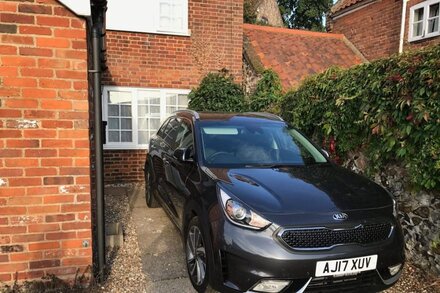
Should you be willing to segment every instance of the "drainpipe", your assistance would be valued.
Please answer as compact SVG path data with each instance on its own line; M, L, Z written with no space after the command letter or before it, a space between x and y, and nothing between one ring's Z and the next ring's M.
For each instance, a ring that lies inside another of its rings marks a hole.
M96 276L97 276L99 282L103 281L105 264L105 217L104 186L103 163L103 142L101 85L101 56L103 17L105 4L97 5L93 18L92 31L92 59L93 69L90 71L93 75L93 88L94 110L94 141L95 155L96 209L96 224L97 272Z
M401 29L399 43L399 53L400 55L403 51L404 37L405 34L406 18L407 4L408 0L401 0L403 1L402 14L401 25Z

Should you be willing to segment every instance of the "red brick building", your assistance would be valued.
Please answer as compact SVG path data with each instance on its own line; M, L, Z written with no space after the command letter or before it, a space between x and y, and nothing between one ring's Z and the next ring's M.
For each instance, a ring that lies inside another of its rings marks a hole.
M73 277L79 269L81 274L99 258L99 235L103 235L103 225L99 225L94 207L99 206L98 157L94 144L99 128L94 127L97 89L95 81L99 83L94 51L100 46L92 42L95 22L105 22L97 11L105 6L105 0L0 0L0 269L0 282L12 282L17 274L19 280L39 278L46 274L55 274L65 278ZM142 1L129 0L119 7L116 1L111 1L108 10L106 44L98 53L105 52L107 68L103 77L102 109L103 120L107 122L105 152L105 175L108 182L141 180L144 161L150 135L157 129L164 118L173 111L187 106L187 95L206 72L228 68L240 82L242 63L242 0L227 1L167 0Z
M340 0L333 6L328 22L328 27L331 32L344 34L359 50L366 58L370 60L389 56L404 50L423 47L428 45L440 43L440 31L439 0L362 0Z
M89 117L87 59L86 21L75 15L56 1L44 0L29 0L25 1L0 1L0 170L0 282L9 282L13 280L17 271L19 280L39 278L46 274L55 274L61 276L73 276L79 268L82 273L92 262Z
M156 132L162 121L172 112L187 106L187 95L206 73L226 68L240 81L242 74L242 46L243 0L224 1L220 0L199 1L195 0L182 0L178 1L144 1L142 7L127 5L125 1L108 2L107 21L107 70L104 77L103 120L107 121L106 134L106 142L104 146L105 176L107 182L126 182L143 180L143 169L150 135ZM130 19L123 17L130 14Z

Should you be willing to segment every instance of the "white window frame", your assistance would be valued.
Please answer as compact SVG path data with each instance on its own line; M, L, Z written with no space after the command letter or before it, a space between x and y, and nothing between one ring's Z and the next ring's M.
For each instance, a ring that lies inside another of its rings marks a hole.
M183 36L190 36L191 32L189 28L189 23L188 19L189 11L189 0L173 0L176 1L180 1L182 6L182 13L183 29L160 29L160 5L161 1L167 1L165 0L138 0L139 4L134 7L131 5L124 6L127 10L116 12L123 14L125 17L130 18L130 13L129 9L142 9L146 12L144 17L148 17L152 19L153 23L149 25L142 23L142 20L138 21L133 20L127 21L123 23L117 22L107 19L106 24L108 30L122 31L146 33L170 35ZM108 6L112 5L108 2Z
M108 134L109 129L108 124L105 129L106 143L103 145L104 149L124 150L135 149L148 149L148 144L138 144L138 95L139 91L147 91L158 92L160 97L160 124L162 124L170 115L166 113L166 98L167 94L177 94L188 95L191 91L187 89L152 88L129 87L113 86L104 86L102 96L102 111L103 121L108 121L108 91L131 92L132 121L132 142L108 142L109 135Z
M421 40L438 36L440 36L440 26L438 31L436 32L428 33L429 8L431 5L435 4L440 3L440 0L430 0L418 4L411 7L410 10L409 33L408 39L410 41L408 42L412 42ZM413 36L414 30L413 26L414 22L415 11L419 9L423 8L424 13L423 11L422 31L422 35L420 36ZM440 17L439 20L440 22Z

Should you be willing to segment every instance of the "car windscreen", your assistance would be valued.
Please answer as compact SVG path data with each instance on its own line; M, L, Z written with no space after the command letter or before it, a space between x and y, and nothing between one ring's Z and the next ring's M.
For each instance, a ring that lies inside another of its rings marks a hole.
M328 163L327 159L299 132L293 128L289 128L285 123L279 122L275 122L264 120L257 123L253 118L248 121L243 119L238 122L228 121L201 121L199 127L201 135L202 149L202 155L204 164L208 166L225 167L237 167L242 166L246 167L283 166L287 165L300 166L313 164Z

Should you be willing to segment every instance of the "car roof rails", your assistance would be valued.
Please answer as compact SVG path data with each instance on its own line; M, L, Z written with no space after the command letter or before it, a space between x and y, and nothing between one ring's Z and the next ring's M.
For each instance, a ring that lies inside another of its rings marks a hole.
M242 114L258 116L271 119L275 119L281 121L285 121L282 118L277 115L271 113L263 112L246 112Z
M183 110L178 110L173 113L177 113L175 114L180 113L187 113L192 115L197 121L198 119L199 121L200 117L199 113L193 110L187 109L181 109Z

